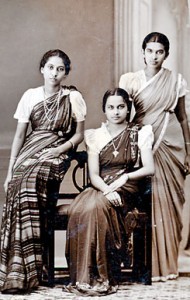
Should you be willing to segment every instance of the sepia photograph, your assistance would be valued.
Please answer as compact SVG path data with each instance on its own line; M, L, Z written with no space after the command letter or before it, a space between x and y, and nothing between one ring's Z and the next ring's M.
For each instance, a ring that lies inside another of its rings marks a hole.
M0 100L0 300L79 300L83 299L134 300L190 300L190 104L190 0L14 0L0 0L0 57L1 63Z

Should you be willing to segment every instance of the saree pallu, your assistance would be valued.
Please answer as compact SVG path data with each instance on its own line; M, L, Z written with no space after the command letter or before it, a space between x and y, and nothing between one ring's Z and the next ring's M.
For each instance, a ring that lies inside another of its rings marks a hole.
M178 268L177 263L178 259L179 245L181 239L182 219L182 210L184 202L184 162L185 156L184 141L181 127L174 112L177 103L180 83L180 77L174 74L170 71L166 69L162 69L156 76L149 81L146 87L142 87L136 94L133 99L137 112L136 119L145 124L152 124L155 140L153 149L155 166L155 174L152 181L153 186L152 209L152 272L153 280L164 280L176 278L178 275Z
M66 256L69 268L71 284L64 289L77 294L96 296L100 296L116 292L117 288L117 284L116 280L117 276L120 271L120 251L126 238L126 234L124 220L128 205L132 206L134 199L134 195L138 190L137 181L131 181L118 190L122 199L123 207L113 207L102 192L92 187L88 188L77 197L72 203L69 209L69 218L67 231L66 248ZM114 139L114 145L120 144L118 157L114 157L113 152L114 150L112 142L109 142L102 150L100 154L100 175L106 183L110 183L126 172L131 171L137 159L137 140L138 132L137 128L129 128L124 135L122 133ZM119 142L122 136L122 143ZM130 143L130 137L132 138Z
M70 165L71 158L69 153L62 155L58 158L43 160L43 153L49 147L56 147L62 144L68 137L72 126L71 107L69 95L63 96L60 99L58 115L55 122L54 115L55 117L54 102L56 99L56 95L48 99L48 106L52 113L51 120L46 117L44 105L43 101L34 106L31 117L32 132L28 135L16 162L14 167L12 181L9 183L6 202L4 206L1 230L0 277L0 287L1 291L9 289L16 288L23 290L28 290L37 287L41 279L42 269L43 241L41 233L43 216L41 211L45 209L47 202L47 194L49 182L56 181L58 187Z

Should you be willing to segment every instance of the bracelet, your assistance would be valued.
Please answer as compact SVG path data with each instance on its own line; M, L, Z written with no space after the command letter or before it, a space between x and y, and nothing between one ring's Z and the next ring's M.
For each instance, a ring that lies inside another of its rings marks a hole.
M188 144L186 145L190 144L190 142L185 142L185 144Z
M74 149L74 145L75 146L73 142L70 140L67 141L71 144L72 147L70 148Z

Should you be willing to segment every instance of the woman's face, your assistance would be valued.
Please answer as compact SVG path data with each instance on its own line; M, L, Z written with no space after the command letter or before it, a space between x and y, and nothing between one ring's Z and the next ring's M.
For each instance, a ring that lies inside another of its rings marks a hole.
M164 47L165 46L160 43L154 42L150 42L146 44L146 47L144 51L144 55L145 61L147 65L147 66L151 67L160 68L162 65L166 57L166 53Z
M65 66L63 62L62 58L61 58L57 56L51 56L46 63L42 69L41 67L41 73L43 74L45 83L46 84L54 86L58 86L64 78L65 76Z
M109 96L106 103L105 108L105 114L106 116L108 121L113 124L120 124L126 122L126 119L128 111L127 105L121 96L117 96L115 95L113 96Z

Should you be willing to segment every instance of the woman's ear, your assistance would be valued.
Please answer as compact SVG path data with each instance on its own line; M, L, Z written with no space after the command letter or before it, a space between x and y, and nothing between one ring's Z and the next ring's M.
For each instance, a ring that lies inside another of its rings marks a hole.
M169 57L169 52L168 52L165 57L164 60L167 59L168 55Z
M144 63L146 64L145 54L145 50L143 48L141 51L143 58Z
M40 70L41 74L44 74L44 68L42 66Z

